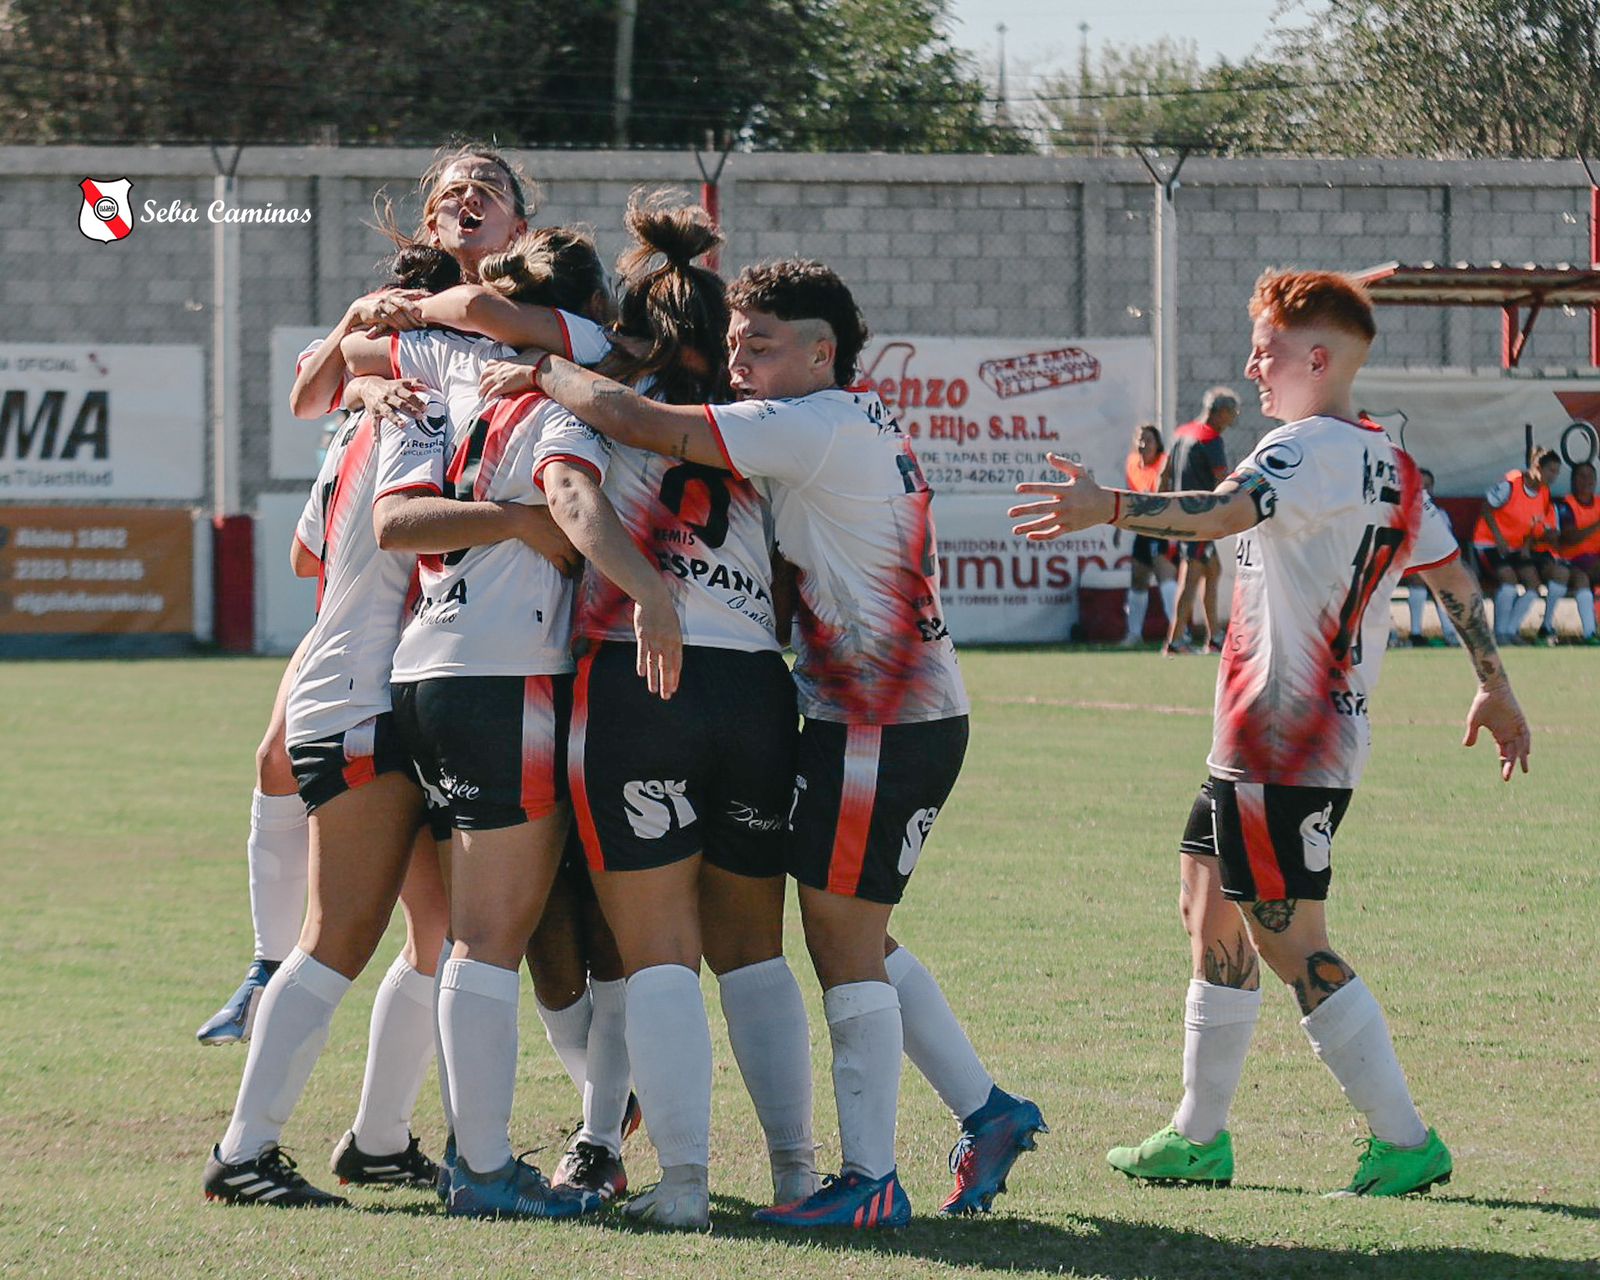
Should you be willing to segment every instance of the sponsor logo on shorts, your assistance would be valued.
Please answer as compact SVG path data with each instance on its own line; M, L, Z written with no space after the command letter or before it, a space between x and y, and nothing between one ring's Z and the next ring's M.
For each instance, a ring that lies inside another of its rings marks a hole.
M441 773L439 777L439 788L449 798L457 800L469 800L477 798L480 793L480 787L446 773Z
M1300 824L1300 831L1304 853L1304 865L1309 872L1320 872L1328 869L1331 861L1332 819L1332 802L1321 810L1307 815Z
M780 815L764 813L753 806L738 801L730 801L727 816L737 823L757 832L776 832L786 830L788 824L786 819Z
M623 787L623 797L626 807L626 816L635 835L642 839L659 839L673 829L683 829L696 821L697 816L686 796L686 780L643 780L626 782Z
M940 811L937 806L920 809L911 817L906 826L897 868L900 875L909 875L920 857L925 839Z

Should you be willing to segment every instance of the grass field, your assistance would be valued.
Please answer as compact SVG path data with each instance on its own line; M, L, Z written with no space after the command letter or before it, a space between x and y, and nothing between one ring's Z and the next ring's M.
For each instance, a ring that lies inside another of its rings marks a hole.
M357 1194L355 1212L287 1213L206 1205L198 1188L205 1153L225 1128L244 1054L196 1046L192 1031L235 985L250 949L243 852L253 751L281 664L262 660L0 664L0 1272L8 1276L636 1276L735 1277L1056 1274L1173 1280L1243 1276L1528 1280L1600 1275L1600 1013L1592 967L1600 928L1600 654L1515 651L1508 660L1536 730L1533 775L1501 785L1489 748L1458 749L1470 675L1459 653L1401 651L1389 656L1372 765L1336 843L1332 937L1383 1000L1422 1109L1455 1150L1456 1180L1425 1198L1402 1201L1321 1201L1353 1171L1358 1128L1336 1085L1306 1047L1289 994L1270 991L1233 1118L1240 1180L1231 1191L1159 1189L1129 1183L1103 1165L1103 1150L1159 1128L1176 1102L1186 948L1176 917L1175 840L1204 766L1213 663L1142 655L972 651L963 659L974 701L972 753L894 928L939 977L997 1077L1040 1102L1054 1130L1017 1168L993 1218L949 1223L928 1217L947 1189L952 1123L914 1070L903 1078L899 1168L919 1217L897 1235L798 1239L747 1224L766 1189L765 1156L712 1000L716 1066L712 1233L664 1236L602 1220L574 1226L446 1222L424 1194ZM340 1010L323 1060L284 1140L316 1181L356 1106L370 997L399 937L395 933ZM515 1140L550 1168L577 1103L525 999ZM793 928L795 966L811 1004L821 1159L838 1163L821 1004ZM416 1118L426 1148L438 1154L442 1125L430 1083ZM641 1136L627 1150L636 1187L654 1177L653 1154Z

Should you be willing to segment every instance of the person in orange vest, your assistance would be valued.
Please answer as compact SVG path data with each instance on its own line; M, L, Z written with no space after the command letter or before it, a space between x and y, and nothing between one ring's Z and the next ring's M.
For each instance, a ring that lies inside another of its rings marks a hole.
M1501 644L1520 644L1520 629L1537 600L1541 581L1546 587L1546 609L1539 636L1550 644L1556 642L1553 621L1557 604L1568 588L1569 568L1552 554L1550 541L1558 527L1551 487L1560 474L1561 460L1555 450L1533 446L1524 469L1511 471L1486 492L1484 509L1475 528L1473 542L1485 588L1494 591L1494 624L1497 638ZM1519 582L1524 592L1518 597Z
M1572 468L1571 493L1558 501L1556 507L1560 530L1557 553L1569 571L1568 587L1577 605L1583 642L1592 645L1600 644L1596 631L1595 585L1600 585L1600 499L1596 498L1596 465L1592 462L1583 462Z
M1158 586L1168 622L1176 615L1177 573L1169 540L1134 535L1132 546L1132 583L1127 602L1128 629L1122 646L1135 647L1142 643L1152 579ZM1135 428L1132 451L1126 459L1125 474L1130 491L1158 493L1167 458L1161 433L1154 423L1143 423Z

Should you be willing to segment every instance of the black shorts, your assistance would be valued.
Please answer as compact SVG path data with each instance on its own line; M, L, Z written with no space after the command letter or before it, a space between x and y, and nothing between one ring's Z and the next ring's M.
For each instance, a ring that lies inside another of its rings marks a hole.
M309 813L345 792L361 787L385 772L402 772L416 780L411 761L402 743L392 713L381 713L344 732L329 738L288 746L288 753L299 794Z
M1481 577L1497 577L1500 569L1507 568L1519 573L1525 569L1535 569L1542 578L1547 576L1554 562L1554 557L1548 552L1509 551L1503 554L1496 545L1475 545L1474 550L1477 555Z
M886 726L854 725L808 719L801 731L787 869L802 885L885 904L898 904L933 824L957 780L969 738L969 718L960 716L936 721Z
M668 702L651 693L636 672L636 647L631 644L606 641L581 658L575 687L568 770L576 824L590 868L595 871L647 870L700 854L718 868L755 878L782 875L787 810L791 799L798 717L793 680L780 654L686 645L679 689Z
M1215 558L1214 543L1203 541L1185 541L1178 544L1181 558L1204 563Z
M566 800L565 751L572 690L572 675L442 677L393 685L395 716L401 739L415 763L431 808L448 814L448 827L460 830L497 830L546 817ZM437 817L430 812L436 835L440 829Z
M1326 900L1331 879L1331 843L1351 800L1352 790L1233 782L1210 777L1202 786L1192 808L1180 844L1180 852L1196 856L1220 856L1223 896L1235 901Z
M1143 535L1135 535L1132 545L1131 555L1134 562L1152 568L1157 558L1167 558L1171 546L1168 541Z

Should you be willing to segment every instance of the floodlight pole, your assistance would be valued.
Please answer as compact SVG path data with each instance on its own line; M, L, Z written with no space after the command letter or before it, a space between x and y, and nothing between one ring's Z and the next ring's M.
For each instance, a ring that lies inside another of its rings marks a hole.
M696 163L702 178L700 193L702 205L706 210L714 224L721 228L720 197L720 179L733 145L735 135L732 130L725 130L722 136L719 156L713 169L708 170L699 148L695 152ZM712 271L720 271L720 252L714 248L705 255L705 265ZM718 151L718 140L709 129L706 136L706 148L711 151Z
M1586 156L1580 151L1579 157L1590 183L1590 246L1590 269L1600 270L1600 181ZM1590 304L1590 364L1595 367L1600 367L1600 304Z
M1180 185L1179 174L1190 150L1182 146L1170 171L1163 171L1151 157L1140 151L1139 156L1155 183L1153 231L1154 245L1153 278L1152 335L1156 349L1155 390L1155 412L1157 422L1164 432L1177 423L1178 400L1177 257L1177 224L1174 196Z

